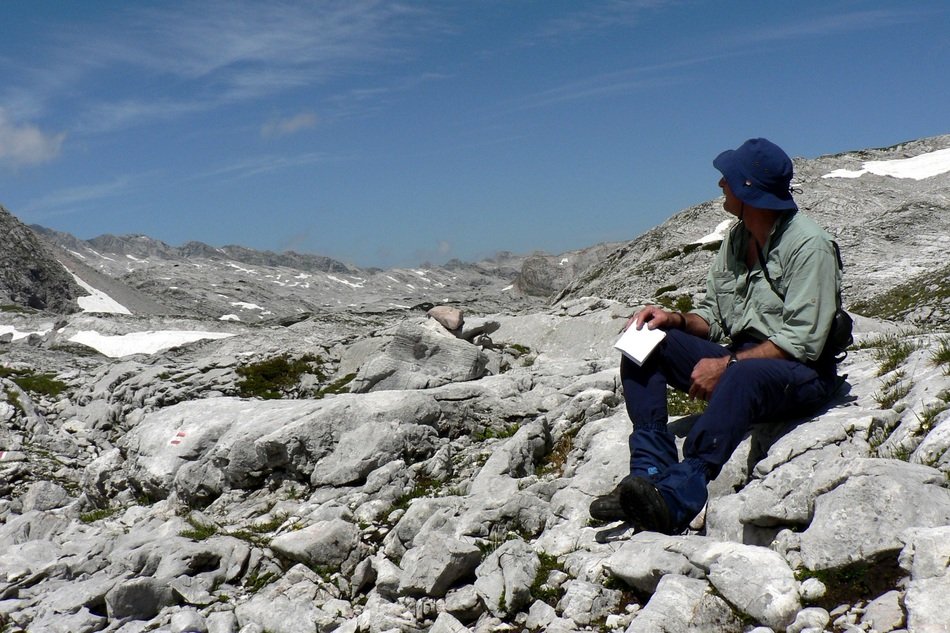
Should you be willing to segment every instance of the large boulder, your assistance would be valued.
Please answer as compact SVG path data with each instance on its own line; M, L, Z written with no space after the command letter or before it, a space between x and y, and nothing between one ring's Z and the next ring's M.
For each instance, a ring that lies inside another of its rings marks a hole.
M355 378L350 384L351 391L355 393L384 390L409 389L426 389L454 382L474 380L485 375L488 359L480 348L456 337L435 321L401 323L396 330L392 339L381 354L371 357L359 370Z
M896 555L904 545L899 536L906 530L915 527L935 527L950 524L950 491L942 486L946 477L938 470L926 466L879 458L875 459L857 459L825 465L813 485L817 495L814 516L808 528L801 535L801 554L805 565L811 570L841 568L856 563L873 563L888 555Z

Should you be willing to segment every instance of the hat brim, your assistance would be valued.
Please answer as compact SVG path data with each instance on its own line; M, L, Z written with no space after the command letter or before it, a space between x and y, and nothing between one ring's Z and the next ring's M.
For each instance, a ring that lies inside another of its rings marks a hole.
M751 180L742 171L735 158L735 150L722 151L713 161L714 167L721 172L734 195L744 203L757 208L777 211L792 210L797 210L798 208L790 192L780 195L759 189L753 185Z

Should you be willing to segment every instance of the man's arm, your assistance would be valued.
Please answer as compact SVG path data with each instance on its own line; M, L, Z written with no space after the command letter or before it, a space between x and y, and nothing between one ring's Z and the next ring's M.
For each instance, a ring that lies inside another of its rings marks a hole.
M701 316L691 313L685 313L668 311L656 305L651 305L644 308L629 318L624 328L625 330L633 324L639 330L645 325L650 329L661 329L665 330L676 329L681 329L690 334L703 338L708 338L709 330L709 325Z
M699 399L708 400L711 396L722 375L728 369L729 356L702 359L695 365L691 375L691 384L689 392L690 397ZM737 360L760 359L792 359L791 355L770 341L765 341L755 346L745 349L736 354Z

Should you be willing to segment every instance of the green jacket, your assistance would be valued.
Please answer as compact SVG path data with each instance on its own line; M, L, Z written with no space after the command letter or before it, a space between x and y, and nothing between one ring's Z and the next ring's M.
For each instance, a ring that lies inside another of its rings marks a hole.
M714 341L743 334L761 341L768 340L801 362L818 360L828 337L834 315L840 304L841 273L830 236L812 220L800 212L786 212L775 225L763 248L763 255L772 281L784 298L784 302L771 288L758 262L750 269L746 264L745 256L748 234L741 222L734 225L720 247L708 276L706 297L693 312L703 318L710 326L709 338Z

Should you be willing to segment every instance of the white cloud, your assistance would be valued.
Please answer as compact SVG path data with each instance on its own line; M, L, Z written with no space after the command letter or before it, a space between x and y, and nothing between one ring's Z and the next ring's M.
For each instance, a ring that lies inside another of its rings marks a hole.
M267 139L290 135L306 129L313 128L317 122L317 116L311 112L302 112L294 116L268 121L262 127L261 132L261 136Z
M35 125L27 124L16 124L8 119L3 109L0 107L0 160L15 167L36 165L51 161L60 155L63 142L66 137L66 133L45 133Z

